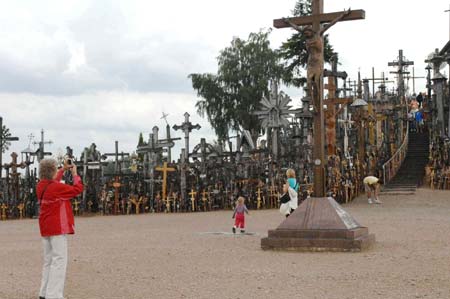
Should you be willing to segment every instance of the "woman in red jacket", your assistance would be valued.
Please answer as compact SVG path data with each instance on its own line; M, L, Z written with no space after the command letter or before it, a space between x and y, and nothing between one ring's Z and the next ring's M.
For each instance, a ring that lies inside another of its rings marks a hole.
M67 234L74 234L74 218L70 200L82 192L83 186L79 177L75 166L65 163L64 167L57 172L57 162L53 159L43 159L39 165L39 173L40 181L36 188L38 199L40 206L39 225L44 247L44 261L41 286L39 296L40 299L64 299L63 295L67 263ZM72 172L74 185L67 185L60 181L65 170L69 170Z

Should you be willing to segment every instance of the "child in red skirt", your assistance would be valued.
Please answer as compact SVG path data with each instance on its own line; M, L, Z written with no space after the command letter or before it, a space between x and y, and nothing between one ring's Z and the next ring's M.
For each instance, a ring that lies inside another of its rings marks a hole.
M237 204L234 210L233 217L232 215L233 220L235 217L235 223L232 229L233 233L237 232L236 231L236 228L240 228L240 232L243 233L245 232L245 213L249 214L248 210L244 203L245 201L244 197L240 196L237 201Z

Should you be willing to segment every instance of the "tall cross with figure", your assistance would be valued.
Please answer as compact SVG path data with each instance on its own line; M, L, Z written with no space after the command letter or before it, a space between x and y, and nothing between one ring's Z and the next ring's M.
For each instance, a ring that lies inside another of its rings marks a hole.
M324 146L325 142L324 129L323 90L324 47L323 42L323 36L326 31L339 21L345 21L356 20L365 18L365 12L362 10L349 10L341 12L327 13L323 13L323 0L312 0L312 15L308 16L277 19L273 22L275 28L293 28L307 37L306 46L308 52L307 69L307 89L308 95L313 99L315 116L314 117L314 197L323 197L325 194L325 151Z

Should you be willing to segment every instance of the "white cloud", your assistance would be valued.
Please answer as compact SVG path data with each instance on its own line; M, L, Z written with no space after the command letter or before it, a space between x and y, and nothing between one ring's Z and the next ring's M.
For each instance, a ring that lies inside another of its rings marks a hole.
M68 145L74 149L74 153L79 156L84 148L95 142L101 152L114 152L114 141L119 140L120 149L126 152L131 152L136 149L139 133L143 132L146 140L154 125L159 126L161 138L165 138L165 122L161 117L163 111L170 114L167 119L170 125L179 124L184 120L183 114L188 110L191 115L191 122L200 124L203 128L199 131L193 131L190 144L191 148L200 142L200 137L205 137L211 142L214 138L209 124L195 113L195 96L191 94L147 93L119 92L103 92L69 97L39 96L29 94L0 94L0 109L2 113L4 123L14 135L20 137L20 142L12 142L11 151L19 152L28 146L27 136L32 132L36 137L36 142L40 137L40 129L45 128L46 139L50 139L55 143L48 148L53 152ZM178 158L181 149L184 145L184 140L177 142L173 152L173 159ZM171 130L172 137L183 137L181 132ZM11 97L15 98L14 105L11 105Z
M102 152L112 152L116 138L124 151L134 151L139 132L149 133L154 125L164 128L164 121L160 119L162 111L168 112L171 125L182 122L185 110L191 113L193 121L202 124L201 132L193 132L192 146L199 142L201 135L211 142L214 137L208 124L195 113L196 98L187 75L194 72L216 72L216 58L220 50L229 45L233 36L247 37L249 33L272 26L272 19L289 16L296 1L252 0L209 1L205 0L183 1L179 0L163 1L74 0L60 1L52 0L30 1L0 1L0 112L4 122L22 141L13 144L12 150L19 151L27 146L26 136L32 131L37 137L41 128L46 129L47 136L55 142L50 149L54 151L70 144L78 155L83 148L94 141ZM339 23L329 31L331 42L340 54L341 66L354 79L359 68L363 77L370 77L372 65L378 75L383 71L388 74L387 62L395 59L400 48L404 49L405 57L415 61L416 75L424 75L425 57L436 48L441 48L448 40L448 15L443 11L448 8L448 1L436 0L425 4L419 1L325 0L325 12L341 10L349 7L366 10L366 20ZM272 46L276 47L294 32L288 29L274 29L271 35ZM288 92L297 104L301 92L291 88ZM423 90L425 82L417 81L418 89ZM182 140L177 143L177 152L183 144Z

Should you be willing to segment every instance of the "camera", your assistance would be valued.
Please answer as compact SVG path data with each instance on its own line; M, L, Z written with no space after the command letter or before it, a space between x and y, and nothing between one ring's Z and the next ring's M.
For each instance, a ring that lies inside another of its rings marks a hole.
M67 164L68 165L72 166L73 164L73 160L72 159L68 159L66 160Z

